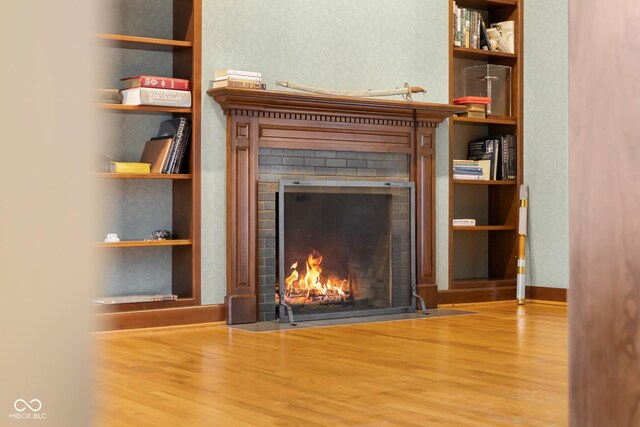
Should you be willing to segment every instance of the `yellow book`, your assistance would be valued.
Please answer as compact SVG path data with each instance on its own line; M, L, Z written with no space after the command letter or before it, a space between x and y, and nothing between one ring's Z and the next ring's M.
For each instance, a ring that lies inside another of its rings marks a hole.
M132 173L149 174L151 169L151 163L131 162L110 162L110 171L113 173Z

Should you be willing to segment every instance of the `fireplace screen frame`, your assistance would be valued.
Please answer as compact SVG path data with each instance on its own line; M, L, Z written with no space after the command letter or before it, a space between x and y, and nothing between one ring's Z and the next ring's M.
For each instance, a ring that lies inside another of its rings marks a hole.
M405 306L359 310L305 314L294 314L295 320L300 321L369 316L402 313L409 313L415 311L416 303L415 231L415 184L411 182L391 182L357 181L301 180L280 180L278 188L279 193L278 202L278 253L279 257L278 264L279 300L284 302L285 280L285 274L287 270L285 264L285 240L284 225L285 217L284 213L285 193L285 187L295 187L303 191L304 187L339 187L383 189L394 188L407 188L410 200L409 217L410 241L409 245L410 269L410 304ZM290 322L288 313L284 304L278 304L280 322Z

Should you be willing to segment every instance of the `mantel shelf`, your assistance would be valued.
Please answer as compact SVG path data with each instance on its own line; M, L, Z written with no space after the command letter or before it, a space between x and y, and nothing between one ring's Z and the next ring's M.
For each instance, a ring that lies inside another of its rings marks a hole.
M302 92L284 91L258 90L225 87L210 89L206 92L217 101L225 112L232 110L242 110L277 113L295 111L299 114L337 114L355 117L381 118L390 120L421 121L439 123L456 113L464 111L467 107L448 104L439 104L376 98L337 96Z

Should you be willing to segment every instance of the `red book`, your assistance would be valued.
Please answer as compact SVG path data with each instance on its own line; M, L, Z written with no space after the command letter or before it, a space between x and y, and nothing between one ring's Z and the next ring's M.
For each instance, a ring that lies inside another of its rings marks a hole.
M179 90L183 90L187 91L190 90L190 81L186 79L142 75L120 79L123 83L123 89L141 87L165 89Z
M454 98L453 103L457 105L460 104L467 104L471 103L480 104L490 104L491 102L491 98L489 97L467 96L466 97Z

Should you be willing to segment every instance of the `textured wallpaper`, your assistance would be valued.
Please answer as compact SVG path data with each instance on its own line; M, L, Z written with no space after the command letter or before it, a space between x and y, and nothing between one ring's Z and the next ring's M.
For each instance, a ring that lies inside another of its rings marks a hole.
M527 285L567 288L569 283L568 226L568 59L568 0L536 0L526 2L525 13L525 78L524 83L525 183L529 185L529 221L527 255Z

